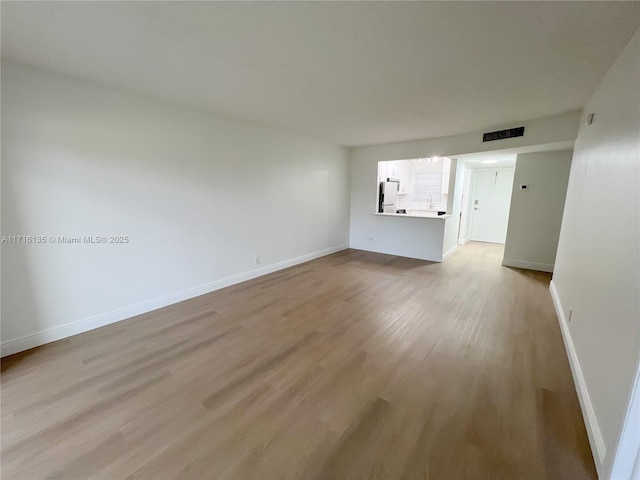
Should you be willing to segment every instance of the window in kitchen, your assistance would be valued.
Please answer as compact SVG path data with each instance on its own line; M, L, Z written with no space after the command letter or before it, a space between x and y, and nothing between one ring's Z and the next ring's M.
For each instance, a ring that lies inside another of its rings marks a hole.
M411 200L415 202L427 202L432 201L435 199L440 199L442 192L442 173L417 173L412 176Z

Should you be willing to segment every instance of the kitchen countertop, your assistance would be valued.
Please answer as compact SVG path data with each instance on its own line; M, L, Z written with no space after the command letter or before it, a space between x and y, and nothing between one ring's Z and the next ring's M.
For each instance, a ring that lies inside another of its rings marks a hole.
M418 214L414 213L401 214L395 213L382 213L377 212L371 214L374 215L392 217L406 217L415 218L438 219L442 219L451 218L452 216L451 214L447 214L438 216L437 214L428 212Z

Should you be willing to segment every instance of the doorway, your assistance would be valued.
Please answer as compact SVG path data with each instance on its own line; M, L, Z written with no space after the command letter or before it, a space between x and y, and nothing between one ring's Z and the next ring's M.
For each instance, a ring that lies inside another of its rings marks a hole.
M471 208L472 213L470 239L476 241L505 244L511 199L511 195L514 175L514 168L501 168L497 169L476 169Z

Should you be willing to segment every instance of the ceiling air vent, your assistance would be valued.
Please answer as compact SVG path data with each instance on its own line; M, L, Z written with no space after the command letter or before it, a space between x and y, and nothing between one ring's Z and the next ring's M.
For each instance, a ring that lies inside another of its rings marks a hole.
M511 138L524 136L524 128L526 127L522 126L509 129L491 132L485 133L483 135L483 142L486 142Z

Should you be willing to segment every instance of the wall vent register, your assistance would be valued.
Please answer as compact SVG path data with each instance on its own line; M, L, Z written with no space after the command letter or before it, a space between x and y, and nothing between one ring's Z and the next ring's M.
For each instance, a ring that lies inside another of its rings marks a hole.
M517 127L498 131L483 133L483 142L507 139L509 138L520 137L524 135L525 126L520 126L522 127Z

